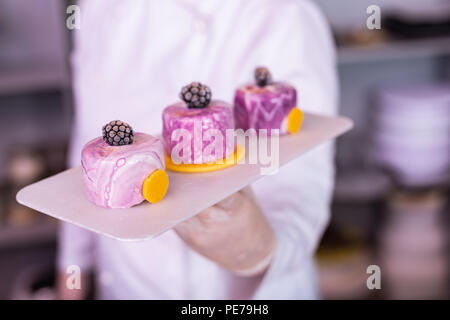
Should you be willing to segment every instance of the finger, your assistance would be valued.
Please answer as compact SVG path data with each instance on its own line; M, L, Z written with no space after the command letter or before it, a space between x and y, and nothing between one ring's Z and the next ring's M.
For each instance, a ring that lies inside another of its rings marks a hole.
M203 211L199 214L196 217L204 227L209 228L213 227L216 225L225 223L230 220L230 216L228 211L216 206L213 206Z

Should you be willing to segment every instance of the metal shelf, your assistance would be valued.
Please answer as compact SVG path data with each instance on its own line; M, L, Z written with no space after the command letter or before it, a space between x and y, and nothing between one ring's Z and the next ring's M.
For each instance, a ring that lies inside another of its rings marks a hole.
M0 249L3 249L17 246L30 245L35 245L52 241L56 241L57 233L57 224L50 222L42 222L32 226L26 227L0 227Z
M367 46L343 46L338 48L338 62L340 66L377 62L408 59L421 58L450 55L450 37L438 37L440 38L435 38L415 40L398 40Z
M62 89L66 88L70 85L69 76L64 70L64 69L58 66L45 64L39 64L39 65L4 68L0 69L0 95L5 95L26 93L45 90Z
M334 200L338 202L343 202L368 203L379 200L386 197L393 188L393 184L390 176L378 170L366 168L359 168L361 169L348 171L342 170L341 174L337 176L334 194ZM370 184L366 182L370 180Z

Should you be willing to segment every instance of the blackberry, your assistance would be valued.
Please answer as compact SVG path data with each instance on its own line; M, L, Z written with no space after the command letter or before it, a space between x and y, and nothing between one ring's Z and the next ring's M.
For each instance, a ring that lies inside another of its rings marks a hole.
M108 144L112 146L118 146L131 144L133 143L134 133L132 127L128 124L119 120L115 120L110 122L103 126L102 130L103 136L103 140Z
M180 98L187 104L188 108L204 108L208 106L211 101L212 94L210 89L208 86L204 85L199 82L193 82L183 87L180 93Z
M267 67L259 67L255 69L254 73L254 77L256 82L259 87L263 87L270 83L271 83L271 74Z

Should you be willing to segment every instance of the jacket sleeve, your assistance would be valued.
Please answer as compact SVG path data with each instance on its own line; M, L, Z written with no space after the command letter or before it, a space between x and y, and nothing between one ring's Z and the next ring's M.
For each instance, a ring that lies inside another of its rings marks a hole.
M63 273L67 272L67 267L74 265L80 267L81 272L89 272L94 267L95 251L95 244L94 239L95 235L91 232L68 223L61 223L59 229L58 245L57 264L57 268L58 272Z
M272 277L278 281L283 281L280 275L288 275L302 268L314 252L324 230L328 224L330 213L330 204L334 182L333 143L326 143L284 166L274 175L265 176L252 186L261 207L276 234L277 242L277 253L265 277L268 282ZM310 1L281 1L284 5L276 9L271 25L258 50L260 57L259 64L268 66L271 70L274 78L284 80L295 86L298 91L298 107L304 110L321 114L332 115L336 113L337 105L337 85L334 47L328 26L318 9Z
M92 232L69 223L63 222L59 223L58 236L57 265L57 271L61 273L66 272L69 266L74 265L80 267L82 274L85 270L87 272L94 268L95 250L95 239L96 235ZM76 152L72 151L70 156L69 154L68 165L69 167L73 167L81 163L81 150L76 150ZM72 140L72 148L74 144Z

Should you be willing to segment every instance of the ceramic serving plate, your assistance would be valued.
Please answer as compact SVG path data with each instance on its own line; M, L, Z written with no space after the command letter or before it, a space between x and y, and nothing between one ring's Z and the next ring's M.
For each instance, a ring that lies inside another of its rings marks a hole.
M158 203L152 204L146 202L128 209L109 209L98 207L87 200L83 188L81 167L73 168L28 186L19 191L17 195L17 202L53 217L76 225L94 232L121 240L128 241L150 239L172 228L180 223L260 178L265 177L261 173L262 164L250 164L246 162L222 170L202 173L190 173L168 172L170 181L169 189L164 199ZM280 137L279 144L279 162L281 166L319 145L336 137L351 129L352 121L343 117L329 117L306 113L300 133Z

